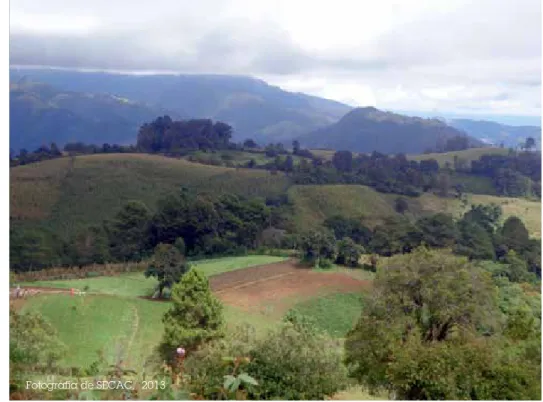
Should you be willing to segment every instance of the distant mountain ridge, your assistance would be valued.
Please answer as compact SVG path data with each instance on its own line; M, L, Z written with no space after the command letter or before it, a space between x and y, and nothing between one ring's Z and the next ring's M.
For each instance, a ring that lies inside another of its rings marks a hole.
M114 74L99 72L84 72L44 69L28 69L10 68L10 80L15 81L25 77L54 86L60 91L68 91L84 93L101 93L124 98L147 105L151 108L159 110L169 110L176 114L176 118L209 118L230 124L234 129L234 141L240 141L250 138L262 143L283 141L287 144L295 137L336 121L352 108L339 102L299 93L288 92L251 77L218 75L143 75Z
M425 119L418 117L411 117L389 112L382 111L373 107L353 109L344 116L337 122L326 127L301 136L299 140L302 145L311 148L323 148L339 150L349 150L355 152L369 152L376 151L384 153L408 153L412 154L421 153L430 148L435 148L437 143L444 142L448 139L465 134L437 119ZM482 142L474 138L470 138L471 146L482 146Z
M58 146L62 146L69 142L80 142L99 144L108 143L127 144L134 143L136 134L140 125L168 111L153 108L141 103L111 95L103 94L62 91L49 85L26 79L10 83L10 148L17 152L22 148L32 151L41 146L55 142Z
M535 126L512 126L484 120L458 119L447 120L448 124L473 136L489 144L497 146L503 143L507 147L515 147L525 142L526 138L530 137L534 138L538 147L541 148L541 127Z

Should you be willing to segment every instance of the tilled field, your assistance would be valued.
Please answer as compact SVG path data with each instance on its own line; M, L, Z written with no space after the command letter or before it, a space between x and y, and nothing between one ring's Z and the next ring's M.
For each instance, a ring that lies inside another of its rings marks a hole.
M281 275L290 274L303 270L296 267L292 261L286 261L278 263L262 265L238 270L233 271L217 275L210 278L210 285L213 291L217 292L256 281L262 280Z
M340 273L329 273L315 272L308 269L298 268L291 262L286 262L239 270L219 275L211 278L211 286L220 299L227 304L245 309L254 309L271 308L278 312L284 311L298 301L320 295L338 292L353 292L368 289L372 283L368 281L362 281Z

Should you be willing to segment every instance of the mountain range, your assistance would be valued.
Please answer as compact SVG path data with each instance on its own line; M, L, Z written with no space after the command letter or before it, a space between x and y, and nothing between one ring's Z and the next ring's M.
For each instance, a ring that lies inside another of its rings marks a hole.
M473 146L503 142L510 147L531 135L540 143L540 128L531 126L519 127L508 126L492 122L463 119L446 120L405 116L372 108L355 108L339 102L299 93L288 92L255 78L240 76L210 75L138 75L44 69L10 68L10 148L16 151L22 148L32 149L55 141L60 147L69 142L134 144L138 129L144 123L166 113L175 119L209 118L226 122L234 128L233 140L240 142L250 137L262 145L271 142L281 142L288 146L296 138L305 146L314 148L345 149L361 152L379 151L385 153L420 153L453 136L469 134Z
M105 142L124 145L134 143L135 137L140 125L155 118L158 115L168 112L123 98L106 94L63 91L46 84L21 80L10 84L10 148L16 151L25 148L31 151L43 145L49 145L52 141L61 146L69 142L76 142L81 141L86 143L101 144Z
M209 118L230 124L234 129L234 141L240 141L250 138L263 143L271 141L289 141L294 137L336 121L352 108L346 104L299 93L288 92L257 79L241 76L207 75L132 75L40 69L21 69L11 68L10 73L10 82L17 82L23 79L45 83L55 87L59 92L99 93L122 98L145 105L155 110L170 110L178 118ZM137 135L134 130L133 139Z

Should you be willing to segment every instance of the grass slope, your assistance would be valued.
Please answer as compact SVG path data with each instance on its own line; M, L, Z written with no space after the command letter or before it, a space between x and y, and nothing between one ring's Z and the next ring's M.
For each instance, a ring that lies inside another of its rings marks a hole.
M81 297L62 294L48 294L30 298L24 306L22 310L38 312L50 322L57 331L59 338L68 348L60 365L71 367L87 367L98 359L98 352L102 353L108 362L113 363L120 357L124 359L127 367L132 368L141 374L146 359L153 354L153 349L159 344L163 331L162 317L170 306L169 302L152 301L130 297L124 297L108 295L88 295ZM275 325L277 321L261 314L249 313L230 306L224 306L225 321L229 327L246 324L254 326L258 336Z
M282 174L272 175L268 171L229 168L198 164L176 159L153 155L139 154L101 154L58 159L10 169L10 216L13 221L30 220L44 224L61 235L69 235L82 226L93 224L112 217L127 200L141 200L151 209L155 208L156 201L168 193L177 190L181 185L218 194L225 191L251 196L264 196L284 192L288 186L288 178Z
M452 167L454 164L454 158L455 156L466 161L467 165L470 167L471 161L479 159L483 155L507 155L509 149L503 148L486 147L488 148L473 148L460 151L441 153L435 153L411 155L406 156L408 159L418 161L431 159L435 159L441 167L445 167L447 161Z
M362 217L362 221L369 226L374 226L389 217L399 216L393 207L397 195L380 193L366 186L356 185L311 185L306 186L292 186L288 191L289 199L294 203L295 213L295 225L301 230L312 228L322 223L326 218L339 214L350 217ZM473 205L494 203L502 207L504 219L513 215L518 216L526 225L532 236L541 237L541 204L536 201L531 201L526 199L474 194L467 194L467 202L465 206L459 199L438 197L428 192L418 197L405 197L409 205L409 209L406 215L413 219L440 212L449 213L458 218Z
M98 358L97 351L102 351L109 362L113 363L119 355L127 358L127 363L133 366L138 366L142 364L146 357L152 353L152 348L160 338L163 327L161 321L162 316L168 307L167 303L151 302L134 298L129 298L101 295L88 295L84 297L72 297L67 295L51 294L31 298L24 307L24 311L29 310L40 312L56 329L60 340L69 348L62 362L66 366L86 367Z
M291 187L288 192L289 199L294 203L295 215L295 224L300 229L310 228L320 224L327 218L337 214L353 217L363 216L365 222L373 226L386 218L397 214L390 204L385 200L381 194L366 186L356 185L306 185Z

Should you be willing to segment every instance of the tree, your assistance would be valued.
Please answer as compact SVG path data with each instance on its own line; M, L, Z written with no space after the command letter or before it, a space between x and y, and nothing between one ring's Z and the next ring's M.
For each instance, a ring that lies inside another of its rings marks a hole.
M146 248L148 229L151 216L149 211L145 204L139 201L128 201L117 214L111 223L107 225L111 246L111 255L119 260L136 260L141 258L143 252Z
M489 233L487 234L493 235L495 231L499 224L502 215L502 211L501 207L495 204L483 205L485 204L480 204L476 205L472 205L470 210L463 215L462 220L463 221L476 223Z
M336 255L336 246L334 237L329 231L311 231L301 236L301 240L299 244L299 248L302 253L302 259L308 262L314 263L321 259L333 261Z
M10 381L10 399L19 399L26 400L35 398L29 397L26 382L29 378L29 374L36 370L39 364L49 372L53 372L53 366L62 358L66 351L66 347L63 343L59 341L56 330L39 314L31 312L19 313L10 307L9 318L9 359Z
M363 247L358 245L349 237L345 237L337 243L337 252L336 263L342 265L352 267L356 267L359 265L359 261L364 251Z
M457 226L450 214L442 213L438 213L431 216L422 218L417 221L417 225L422 233L422 241L432 247L449 247L453 245L459 236Z
M403 214L409 209L409 205L407 201L404 197L397 197L395 200L394 207L397 213Z
M359 244L366 245L370 242L372 235L371 230L361 223L362 218L347 218L340 215L335 215L324 220L324 226L331 230L334 234L336 239L340 240L347 236Z
M292 143L293 150L293 154L296 155L298 155L300 151L300 144L298 140L294 140Z
M145 273L145 277L155 277L158 281L158 287L159 297L162 297L164 288L170 288L181 279L184 274L189 271L190 267L185 261L183 255L179 252L178 248L168 244L160 244L156 246L152 260Z
M495 259L495 254L491 236L480 224L470 220L461 220L458 224L460 234L456 245L454 249L455 253L469 257L471 259Z
M78 232L75 237L72 244L73 251L72 262L77 265L81 266L96 263L102 264L109 259L109 247L107 236L102 227L96 226L91 226Z
M50 146L50 153L52 157L58 157L62 156L62 154L55 142L52 142Z
M474 393L485 388L481 382L486 380L485 363L492 349L485 346L481 332L492 334L497 326L498 313L494 286L490 278L485 272L471 264L465 258L453 256L442 251L421 248L409 254L391 257L375 275L373 295L367 302L358 323L349 333L346 340L346 361L351 370L351 375L371 390L386 389L394 393L397 399L471 399Z
M175 240L174 245L179 252L180 254L184 256L186 253L186 246L183 238L181 237L179 237Z
M351 151L338 151L334 153L332 161L333 166L340 172L347 172L352 170L352 165L353 159Z
M496 170L495 174L493 177L495 187L499 194L515 197L521 197L530 196L532 193L532 182L530 178L515 170L508 168L501 168Z
M258 148L258 144L252 139L246 139L243 144L243 147L251 149Z
M405 218L396 218L388 219L382 224L375 227L370 244L370 249L381 255L388 256L399 253L408 252L420 245L422 234L419 229Z
M217 233L219 221L219 215L212 200L202 195L197 195L187 192L168 196L159 202L158 210L152 219L150 231L151 231L152 239L153 244L164 243L172 244L177 238L181 237L185 240L187 254L195 253L198 241L207 236L213 237Z
M534 138L533 137L529 137L525 139L524 149L528 151L536 147L536 142Z
M529 237L529 233L522 221L517 216L508 217L499 231L498 236L497 243L504 246L508 250L513 250L520 254L524 252L528 245L530 240Z
M538 278L541 278L541 241L537 239L530 239L528 244L522 255L528 265L529 271L535 273Z
M449 174L447 173L442 173L438 175L438 184L437 182L438 190L438 195L442 197L448 197L451 185L451 179Z
M293 159L291 155L287 155L287 156L284 163L283 169L287 172L292 172L294 168L294 164Z
M517 255L515 251L509 250L507 254L502 259L503 263L507 265L506 275L511 282L529 282L535 280L535 274L528 272L528 267L525 261Z
M224 324L222 303L211 293L208 279L196 269L192 269L183 277L179 283L173 286L171 296L172 306L165 314L163 318L164 328L164 333L160 349L162 356L169 361L173 359L177 348L182 347L189 353L195 351L200 345L223 336Z
M450 138L446 142L444 151L447 152L464 150L469 148L469 138L465 135L461 135Z

